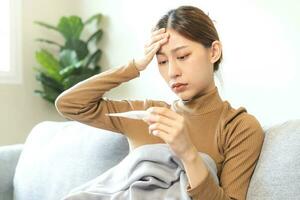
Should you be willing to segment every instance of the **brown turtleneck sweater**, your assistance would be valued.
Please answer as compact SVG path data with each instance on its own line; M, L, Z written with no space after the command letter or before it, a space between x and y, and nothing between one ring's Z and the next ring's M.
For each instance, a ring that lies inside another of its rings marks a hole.
M140 73L135 66L132 59L127 64L114 68L93 76L77 84L65 91L56 99L55 104L58 111L65 118L78 121L91 126L116 132L123 134L129 139L130 150L145 144L164 143L162 139L148 133L148 124L141 120L137 120L106 116L105 113L125 112L131 110L145 110L150 107L155 106L167 107L184 116L188 132L198 151L206 153L213 158L217 166L220 185L215 184L212 177L208 174L199 185L193 188L187 187L188 194L195 200L215 200L236 199L241 200L246 199L246 195L251 177L257 162L260 153L264 138L263 130L260 124L254 116L248 113L244 107L233 109L228 101L222 101L219 95L217 87L205 94L196 97L189 101L176 100L171 105L163 101L151 100L112 100L102 96L108 91L118 86L122 83L138 77Z

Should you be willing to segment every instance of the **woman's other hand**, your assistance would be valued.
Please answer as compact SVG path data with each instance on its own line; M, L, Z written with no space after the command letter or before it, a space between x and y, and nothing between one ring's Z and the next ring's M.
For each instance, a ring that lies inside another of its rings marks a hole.
M164 32L166 31L165 28L160 28L162 29L154 30L153 30L151 34L151 38L149 42L148 43L144 45L144 57L140 59L134 60L136 68L140 71L144 70L152 60L157 51L159 50L161 46L167 42L169 37L169 33Z
M149 117L144 118L143 121L149 125L148 130L149 128L149 133L158 137L159 137L167 143L176 155L183 161L187 161L196 156L197 154L197 150L192 141L188 132L187 133L186 124L184 117L172 110L168 108L162 107L151 107L146 110L150 113Z

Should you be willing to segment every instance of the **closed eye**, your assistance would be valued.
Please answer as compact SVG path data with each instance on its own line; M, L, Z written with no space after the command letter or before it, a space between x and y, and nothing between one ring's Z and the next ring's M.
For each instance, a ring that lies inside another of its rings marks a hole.
M161 65L167 63L165 62L167 61L162 61L157 64Z
M185 60L189 55L188 53L187 55L179 57L176 58L180 60ZM158 63L161 65L164 64L168 61L162 61Z
M183 60L188 57L188 55L186 55L184 56L179 57L177 58Z

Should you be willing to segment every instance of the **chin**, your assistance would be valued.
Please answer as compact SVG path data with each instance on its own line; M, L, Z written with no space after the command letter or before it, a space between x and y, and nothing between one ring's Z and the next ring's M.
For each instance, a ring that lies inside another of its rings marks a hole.
M192 96L193 95L187 94L183 92L184 93L177 94L177 95L181 100L186 101L190 100L192 97Z

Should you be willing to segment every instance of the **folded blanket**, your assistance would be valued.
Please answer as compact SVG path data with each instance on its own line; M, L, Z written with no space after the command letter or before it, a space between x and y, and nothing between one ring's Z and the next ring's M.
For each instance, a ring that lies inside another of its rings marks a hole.
M155 199L174 200L191 200L186 191L188 184L188 180L182 162L174 153L167 144L148 144L139 147L130 152L120 163L105 172L96 178L72 190L63 200L128 200L151 200ZM219 184L217 174L217 169L213 160L209 155L199 152L199 153L207 167L212 174L217 184Z

